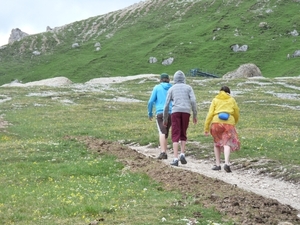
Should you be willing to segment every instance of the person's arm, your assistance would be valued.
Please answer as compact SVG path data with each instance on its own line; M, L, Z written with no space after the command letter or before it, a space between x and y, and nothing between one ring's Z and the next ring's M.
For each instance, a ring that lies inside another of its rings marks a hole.
M190 94L190 99L192 108L193 116L193 123L196 124L197 122L197 107L196 98L193 90L191 87Z
M208 112L206 118L204 125L204 130L205 134L208 134L209 133L209 129L211 122L213 118L215 107L214 101L213 100L211 104Z
M233 115L235 119L235 124L237 124L239 120L240 112L240 110L235 100L236 99L232 99L234 100L234 115Z
M157 96L156 92L156 88L153 88L153 90L149 99L148 104L148 116L151 121L153 117L153 111L152 113L153 109L153 106L156 100L156 96Z
M167 125L168 121L169 111L170 104L172 97L172 92L170 88L167 93L166 101L164 106L163 117L163 124L166 125Z

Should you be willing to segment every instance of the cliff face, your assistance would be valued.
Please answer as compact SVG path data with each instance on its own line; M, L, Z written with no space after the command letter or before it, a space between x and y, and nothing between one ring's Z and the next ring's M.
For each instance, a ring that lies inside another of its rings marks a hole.
M22 31L18 28L14 29L12 29L8 42L10 44L11 44L16 41L19 41L25 37L29 35L29 34L26 33Z

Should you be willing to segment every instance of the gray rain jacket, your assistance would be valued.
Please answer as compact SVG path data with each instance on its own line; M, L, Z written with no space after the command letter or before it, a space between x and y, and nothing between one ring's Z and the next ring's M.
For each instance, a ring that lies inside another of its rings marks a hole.
M174 85L168 90L167 97L164 107L164 114L163 119L165 124L168 121L169 104L172 100L172 113L179 112L189 113L193 112L193 118L197 118L197 110L196 99L194 93L194 92L191 86L186 84L185 81L185 76L183 72L179 70L174 75Z

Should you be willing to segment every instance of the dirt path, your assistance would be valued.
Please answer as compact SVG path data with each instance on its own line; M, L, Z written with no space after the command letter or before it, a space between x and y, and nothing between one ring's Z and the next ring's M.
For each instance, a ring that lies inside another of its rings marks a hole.
M236 186L245 190L250 191L263 196L269 198L275 199L284 204L287 204L298 210L299 210L299 218L300 216L300 186L295 184L271 178L267 176L257 174L253 171L235 170L234 166L231 166L233 173L226 173L222 168L222 171L216 171L210 170L214 163L215 162L211 161L197 160L191 157L186 157L188 163L184 165L179 165L181 168L195 172L199 173L206 176L219 179L229 184ZM145 155L154 158L158 156L159 150L158 148L150 148L146 146L130 146L130 148L134 149L141 153ZM168 165L172 162L173 155L170 151L167 160L161 160Z
M157 156L158 149L131 145L127 146L117 142L111 142L91 137L66 137L85 143L88 149L99 154L113 154L125 165L122 173L126 173L130 171L146 174L152 179L161 184L165 190L176 190L182 193L182 201L185 201L187 195L192 195L196 202L206 207L212 207L236 222L236 224L251 225L295 225L300 224L300 218L299 211L289 204L285 204L260 194L254 193L255 189L247 191L242 185L243 182L245 186L262 186L256 190L262 194L264 189L272 190L273 186L279 185L277 182L268 184L269 180L265 180L256 176L250 177L245 176L237 170L230 174L223 172L215 172L220 177L209 177L208 173L211 173L209 162L199 162L187 156L188 164L177 167L173 167L169 165L172 157L167 160L160 160L153 158ZM289 200L290 194L283 194ZM280 199L283 195L274 195ZM259 183L262 179L267 183ZM285 189L282 193L289 193ZM281 182L280 187L285 188ZM285 186L290 190L291 186ZM262 187L266 184L266 188ZM273 190L275 192L281 190Z

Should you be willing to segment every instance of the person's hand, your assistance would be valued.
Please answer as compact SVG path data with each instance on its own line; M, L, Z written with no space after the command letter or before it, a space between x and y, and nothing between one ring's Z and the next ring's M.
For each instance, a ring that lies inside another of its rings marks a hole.
M152 118L154 117L149 117L149 120L152 121Z
M164 122L163 125L165 127L167 127L167 123Z
M205 132L205 134L204 132L205 136L209 136L209 132Z
M197 118L193 118L193 122L196 126L197 122Z

